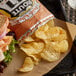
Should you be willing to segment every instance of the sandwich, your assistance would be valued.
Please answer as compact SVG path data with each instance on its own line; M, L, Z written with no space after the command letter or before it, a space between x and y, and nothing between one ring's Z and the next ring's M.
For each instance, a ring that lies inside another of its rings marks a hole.
M9 19L5 16L4 15L0 15L0 72L3 72L3 70L6 66L12 59L12 55L11 57L12 52L15 52L15 46L16 40L14 39L12 35L14 35L12 33L8 28L9 23Z

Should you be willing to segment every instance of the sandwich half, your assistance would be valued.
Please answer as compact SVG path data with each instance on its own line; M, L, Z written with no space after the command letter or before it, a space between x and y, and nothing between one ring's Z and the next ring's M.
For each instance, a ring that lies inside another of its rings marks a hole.
M15 46L14 46L16 42L16 41L13 37L11 33L10 35L10 30L8 28L9 23L9 19L5 16L4 15L0 15L0 72L3 72L3 70L6 66L6 64L10 62L12 59L11 53L14 52L15 52Z

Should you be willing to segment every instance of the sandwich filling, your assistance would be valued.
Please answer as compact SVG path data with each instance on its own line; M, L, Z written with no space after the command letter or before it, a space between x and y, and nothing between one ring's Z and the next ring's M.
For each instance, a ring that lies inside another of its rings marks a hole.
M5 69L5 64L9 63L12 59L12 55L11 55L14 51L15 53L15 45L17 42L13 37L12 33L8 28L9 23L9 19L5 16L4 15L0 15L0 72L3 72L4 67Z

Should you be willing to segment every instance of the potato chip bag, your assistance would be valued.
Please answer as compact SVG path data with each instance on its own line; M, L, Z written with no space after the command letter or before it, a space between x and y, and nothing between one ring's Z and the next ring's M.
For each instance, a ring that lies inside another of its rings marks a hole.
M26 39L24 38L28 36L32 34L31 33L35 31L38 27L43 25L49 21L50 20L54 18L53 14L48 11L40 2L39 0L12 0L14 1L8 0L10 1L6 0L7 1L3 0L2 0L0 5L1 9L0 7L0 13L5 15L10 19L10 23L9 28L13 31L14 31L16 35L16 39L20 41Z

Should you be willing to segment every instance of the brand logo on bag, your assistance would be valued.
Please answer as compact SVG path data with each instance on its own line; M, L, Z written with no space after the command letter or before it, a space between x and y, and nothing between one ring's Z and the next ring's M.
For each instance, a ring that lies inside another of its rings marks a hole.
M30 8L34 5L33 4L32 0L0 0L0 12L3 12L1 13L8 15L6 16L10 15L12 17L17 17L22 14L19 14L23 11L25 11L25 12L29 10L30 9L32 9Z
M32 18L30 17L34 17L32 16L37 13L40 7L39 8L39 4L36 0L32 1L34 0L3 0L0 4L0 11L1 13L6 15L7 16L11 19L10 22L12 26L23 22L26 20Z

